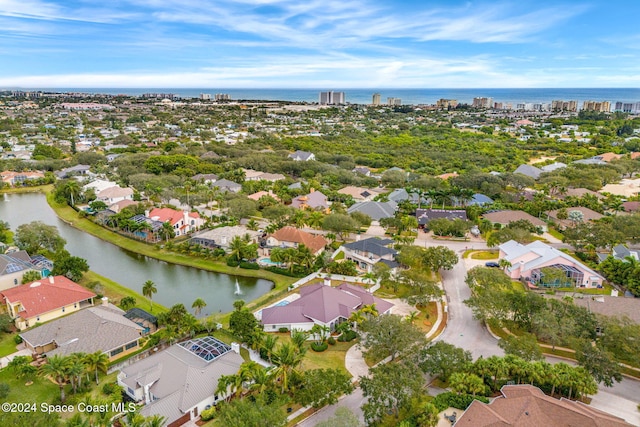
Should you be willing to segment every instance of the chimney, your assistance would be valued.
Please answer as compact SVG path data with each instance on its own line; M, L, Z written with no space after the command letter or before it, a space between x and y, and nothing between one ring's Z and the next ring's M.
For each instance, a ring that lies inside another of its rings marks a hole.
M49 281L50 284L54 284L54 277L52 276L50 276L48 277Z
M109 302L109 301L108 297L102 297L101 302L102 300L102 305L104 306L108 306Z
M232 342L231 344L231 348L235 353L240 354L240 344L235 342Z
M311 193L315 192L315 189L314 188L310 188L309 192Z

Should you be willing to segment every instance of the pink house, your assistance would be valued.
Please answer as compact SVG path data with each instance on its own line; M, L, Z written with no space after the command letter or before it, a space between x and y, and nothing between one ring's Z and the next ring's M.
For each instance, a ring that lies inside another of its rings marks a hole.
M165 222L169 222L174 229L176 236L180 236L195 231L205 224L205 220L201 218L197 212L178 211L170 208L153 208L146 216L154 221Z
M602 286L604 278L596 272L567 254L540 241L536 241L525 246L512 240L499 246L500 252L500 257L509 262L509 266L505 268L505 272L513 279L522 279L534 285L546 287L567 287L571 286L593 288ZM548 268L556 269L563 272L566 280L559 279L558 275L554 275L553 279L544 277Z

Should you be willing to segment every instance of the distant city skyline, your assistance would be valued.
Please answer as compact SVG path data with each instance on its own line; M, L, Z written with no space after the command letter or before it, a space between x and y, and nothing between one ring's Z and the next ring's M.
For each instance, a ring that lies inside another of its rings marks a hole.
M513 2L442 0L427 1L338 0L165 0L123 0L99 3L82 0L0 0L0 87L49 88L71 87L272 88L554 88L640 87L640 30L635 23L640 12L640 2L632 0L578 2L574 1L528 0Z

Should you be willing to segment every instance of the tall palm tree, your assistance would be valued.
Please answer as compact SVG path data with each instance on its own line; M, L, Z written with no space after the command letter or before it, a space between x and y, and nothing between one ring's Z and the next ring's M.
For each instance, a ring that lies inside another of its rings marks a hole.
M203 308L207 306L206 302L201 298L198 298L193 302L192 307L195 311L196 316L198 316L201 312Z
M280 382L282 394L289 390L289 383L291 376L296 374L298 366L302 363L303 357L297 349L297 347L291 343L283 343L277 350L274 355L274 362L276 366L274 369L274 377Z
M157 293L157 289L155 286L154 282L150 280L147 280L143 285L142 291L143 295L149 299L150 301L150 307L151 311L153 310L152 301L153 294Z
M264 336L261 344L261 348L265 350L267 359L271 364L274 350L278 341L278 337L274 335L268 334Z
M69 362L68 373L71 383L74 395L76 394L78 386L81 386L83 374L86 372L86 364L85 359L86 355L83 353L72 353L69 357Z
M59 386L60 392L60 400L63 404L66 399L64 388L68 377L69 359L59 355L54 355L54 356L47 358L47 363L41 366L40 371L41 375L51 377L55 383Z
M231 241L229 245L230 252L229 253L229 257L238 261L242 261L245 251L246 253L246 248L248 244L241 236L234 236Z
M419 314L419 312L414 310L415 311L411 311L405 318L406 320L412 324L414 324L415 320L418 318Z
M107 372L109 361L108 355L100 351L96 351L96 352L85 355L85 361L88 371L94 372L96 384L99 384L99 380L98 371L102 372L106 374Z

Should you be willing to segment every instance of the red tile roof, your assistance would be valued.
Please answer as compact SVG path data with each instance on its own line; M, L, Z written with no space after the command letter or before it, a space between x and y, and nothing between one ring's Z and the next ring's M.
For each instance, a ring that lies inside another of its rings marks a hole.
M280 229L271 235L274 238L281 242L290 242L299 244L303 244L307 247L314 253L315 253L325 247L328 243L324 237L308 233L291 226L287 226Z
M149 218L156 219L161 222L169 222L174 225L183 219L183 212L168 208L153 208L149 214ZM199 214L195 212L191 212L187 215L192 218L200 218Z
M460 417L456 423L455 427L492 427L505 426L536 427L540 426L553 427L579 426L584 427L616 426L624 427L632 425L622 419L580 403L564 399L555 399L544 394L539 388L528 385L512 385L502 387L502 396L495 399L488 405L475 400Z
M97 295L63 276L52 276L34 282L4 290L0 294L3 302L7 302L13 303L20 302L24 310L19 312L19 316L25 319L31 318L60 308L71 304L82 302Z

